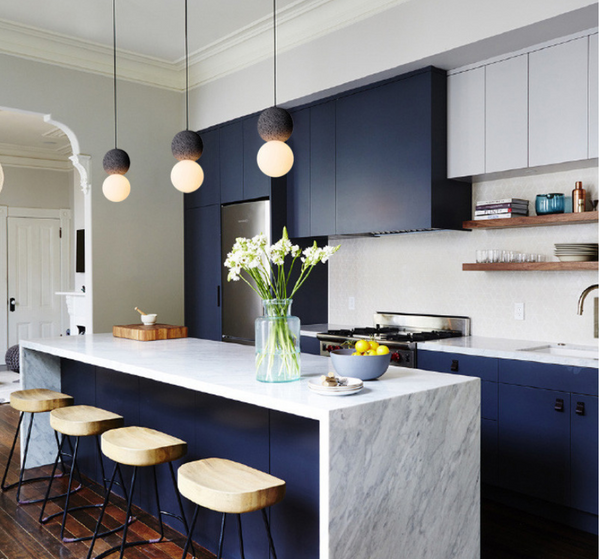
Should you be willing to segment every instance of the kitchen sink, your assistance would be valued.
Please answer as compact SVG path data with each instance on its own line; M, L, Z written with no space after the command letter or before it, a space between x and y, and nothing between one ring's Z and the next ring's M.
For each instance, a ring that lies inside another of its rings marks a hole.
M519 351L534 352L544 353L552 355L571 357L575 357L587 359L599 359L598 348L593 346L581 346L566 344L549 344L541 346L525 348L520 349Z

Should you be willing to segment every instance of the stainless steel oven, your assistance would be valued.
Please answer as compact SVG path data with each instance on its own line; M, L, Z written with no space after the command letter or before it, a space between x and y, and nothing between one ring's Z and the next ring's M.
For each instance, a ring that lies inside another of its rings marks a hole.
M337 330L331 330L317 334L320 344L320 355L328 355L332 350L353 346L358 339L372 339L388 346L391 354L391 364L411 368L417 368L417 346L418 342L466 336L470 335L470 319L466 317L441 315L425 315L389 312L376 312L373 320L374 326Z

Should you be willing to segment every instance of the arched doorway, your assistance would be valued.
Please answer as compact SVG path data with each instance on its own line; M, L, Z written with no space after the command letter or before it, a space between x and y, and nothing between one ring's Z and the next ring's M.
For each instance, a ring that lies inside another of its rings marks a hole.
M78 320L90 333L92 321L91 203L89 173L89 157L81 154L77 138L69 126L53 120L51 116L0 106L0 164L4 166L5 184L0 197L0 276L9 279L0 282L0 300L4 294L7 306L0 305L0 358L2 362L7 347L20 337L45 337L77 332L71 328L66 302L72 303L73 298L55 293L77 293ZM33 319L38 311L30 305L37 296L45 307L59 306L61 316L58 327L40 309L37 324ZM75 247L76 231L84 231L84 274L75 274ZM70 178L65 179L69 193L68 202L64 200L63 191L54 183L63 184L55 178L62 173ZM32 278L38 281L37 291L31 291ZM21 309L19 300L9 290L18 292L23 300ZM56 243L55 234L58 230L61 242ZM57 258L56 251L60 254L60 262L49 262ZM32 274L26 271L28 266L35 268ZM57 199L51 199L56 192L60 192ZM29 311L18 316L18 310ZM19 273L10 267L19 267ZM29 251L38 252L38 257ZM16 326L20 332L12 331Z

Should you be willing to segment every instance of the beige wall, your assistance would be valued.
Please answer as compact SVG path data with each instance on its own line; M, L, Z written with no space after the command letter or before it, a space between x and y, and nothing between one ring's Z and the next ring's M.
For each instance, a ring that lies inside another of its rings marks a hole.
M183 126L183 98L181 94L150 87L119 81L119 146L129 152L133 164L128 174L133 190L127 200L118 204L107 201L100 190L106 173L101 169L104 152L114 147L112 93L112 79L0 54L0 75L2 79L0 106L51 115L54 120L65 124L76 133L82 152L91 156L93 246L94 332L110 332L113 324L126 324L136 321L135 306L158 313L161 321L176 324L183 323L183 256L182 195L170 185L169 174L174 161L170 152L171 139Z
M0 205L12 207L42 208L53 209L72 209L72 191L73 171L63 171L36 169L20 167L15 167L4 165L3 167L5 178L4 186L0 194Z

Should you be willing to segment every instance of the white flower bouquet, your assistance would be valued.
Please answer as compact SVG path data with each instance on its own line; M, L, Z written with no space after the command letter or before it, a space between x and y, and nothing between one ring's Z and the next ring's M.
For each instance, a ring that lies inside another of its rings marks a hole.
M250 239L238 237L224 264L229 270L227 281L244 281L262 298L266 317L257 320L256 333L256 359L257 379L266 382L281 382L300 379L299 330L299 320L289 315L292 298L308 277L315 266L319 263L325 263L340 248L330 246L318 247L315 241L311 247L302 250L292 243L284 226L282 238L273 245L268 246L266 236L261 234ZM288 287L295 264L299 258L301 263L300 273L288 295ZM291 261L286 270L286 259Z

